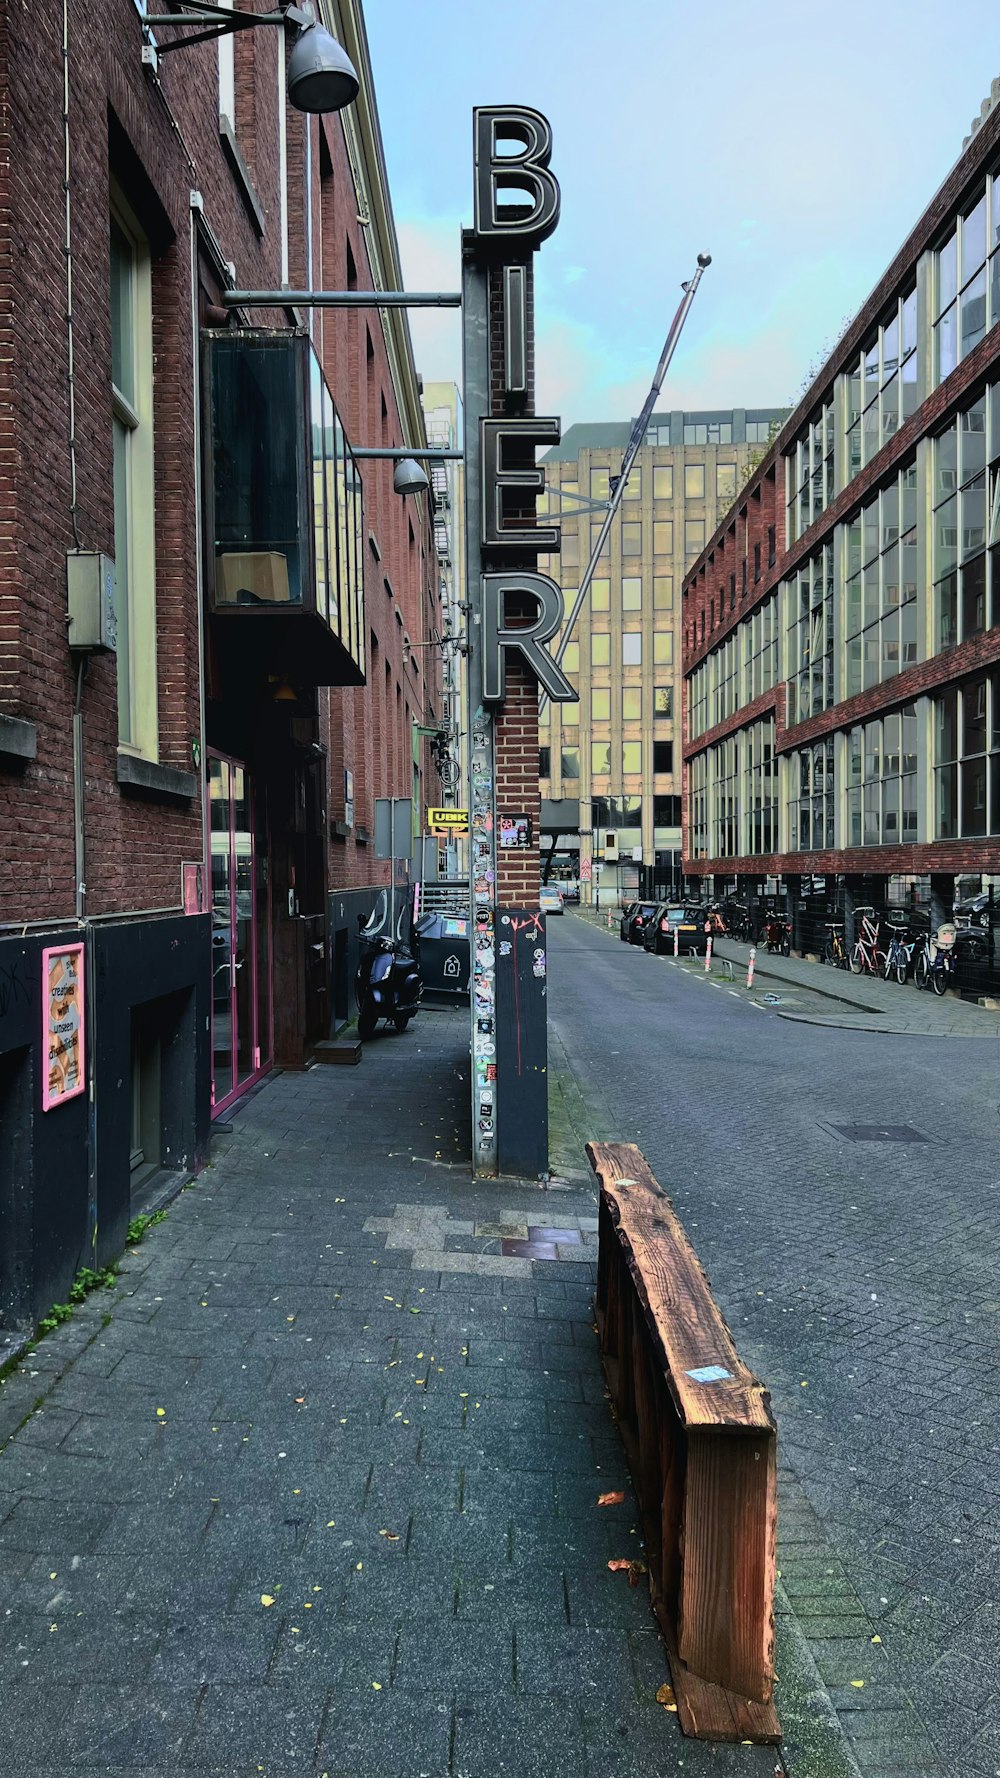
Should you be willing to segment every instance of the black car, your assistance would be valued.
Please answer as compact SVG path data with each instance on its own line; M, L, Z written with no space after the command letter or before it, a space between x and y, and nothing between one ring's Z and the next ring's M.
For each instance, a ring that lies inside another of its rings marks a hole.
M656 910L656 904L650 901L633 901L624 906L620 922L620 937L624 943L643 944L646 929Z
M687 908L679 904L659 904L644 931L642 941L647 952L673 954L675 931L677 935L678 955L704 955L707 947L704 910Z

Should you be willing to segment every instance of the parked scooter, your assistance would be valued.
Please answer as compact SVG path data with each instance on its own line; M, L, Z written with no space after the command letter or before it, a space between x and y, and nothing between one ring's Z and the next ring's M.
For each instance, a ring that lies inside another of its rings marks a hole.
M955 979L956 969L955 950L957 931L953 923L947 922L938 928L936 933L925 938L914 966L914 982L917 987L931 986L936 995L942 996Z
M779 953L786 957L790 956L791 946L791 921L772 913L767 917L764 928L764 935L767 952L774 954Z
M380 1018L384 1018L393 1024L397 1032L403 1032L418 1011L422 989L417 963L403 942L384 935L370 935L364 930L365 918L363 914L358 916L361 940L364 947L357 971L355 984L358 1009L358 1033L363 1041L372 1037Z

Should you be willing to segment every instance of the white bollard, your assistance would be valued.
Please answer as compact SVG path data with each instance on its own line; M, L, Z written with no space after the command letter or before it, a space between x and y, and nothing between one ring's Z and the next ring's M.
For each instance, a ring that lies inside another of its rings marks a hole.
M673 951L674 959L677 959L679 955L679 932L676 924L673 931Z
M712 933L710 923L707 921L705 929L707 934L705 961L704 969L707 974L710 971L712 954Z
M612 914L611 910L608 910L607 915L607 929L610 931L612 927Z
M746 985L748 990L752 988L754 975L756 952L756 947L751 945L748 964L747 982Z

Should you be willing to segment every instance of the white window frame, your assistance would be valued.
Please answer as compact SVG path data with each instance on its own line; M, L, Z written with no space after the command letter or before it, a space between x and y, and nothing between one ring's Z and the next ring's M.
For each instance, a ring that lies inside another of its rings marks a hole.
M152 287L150 246L135 216L116 186L112 183L110 217L132 248L131 305L132 378L135 401L131 402L112 382L112 416L125 428L126 446L125 530L127 555L124 563L127 607L124 624L119 614L119 750L158 761L158 688L157 684L153 392ZM118 563L116 558L116 602L118 598Z

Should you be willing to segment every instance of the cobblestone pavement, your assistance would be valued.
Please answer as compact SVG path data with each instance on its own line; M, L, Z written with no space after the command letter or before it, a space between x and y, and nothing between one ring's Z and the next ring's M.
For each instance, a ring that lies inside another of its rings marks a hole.
M781 1464L779 1537L782 1579L865 1778L993 1778L1000 1770L1000 1077L997 1045L953 1037L926 1041L781 1022L706 977L662 964L571 917L549 932L550 1008L556 1053L564 1056L602 1134L636 1140L679 1208L744 1355L773 1390Z
M598 1493L628 1487L620 1444L606 1404L592 1325L594 1194L592 1182L554 1191L511 1179L473 1190L468 1178L467 1016L425 1012L406 1035L376 1038L357 1069L322 1068L269 1081L234 1118L211 1166L125 1260L116 1287L96 1292L0 1385L0 1778L319 1778L642 1778L677 1771L684 1778L771 1778L782 1765L774 1750L689 1743L654 1696L667 1671L646 1597L606 1564L639 1548L632 1502L598 1509ZM824 1725L813 1696L803 1703L802 1747ZM802 1653L781 1625L789 1672ZM801 1765L802 1778L844 1768Z

